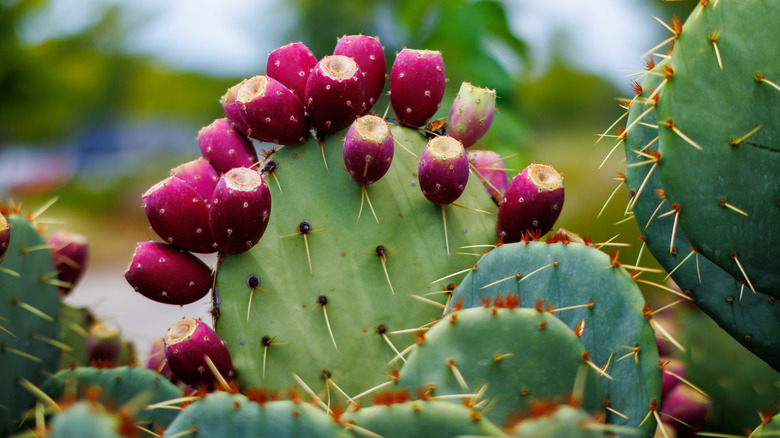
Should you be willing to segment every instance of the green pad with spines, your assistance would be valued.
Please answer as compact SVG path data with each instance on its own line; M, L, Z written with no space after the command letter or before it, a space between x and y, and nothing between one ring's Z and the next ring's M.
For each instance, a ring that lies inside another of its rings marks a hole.
M547 438L602 438L606 435L601 428L602 424L595 419L584 410L566 405L561 405L550 414L538 417L525 419L512 428L507 435L512 438L529 438L543 436Z
M297 403L289 400L271 401L261 405L240 394L230 394L222 392L214 392L185 408L165 431L163 437L188 436L203 438L245 437L270 438L320 437L324 438L351 437L350 433L319 408L304 402ZM198 429L189 435L185 431Z
M457 288L452 299L461 301L465 308L480 306L483 299L514 294L521 297L520 307L534 307L539 299L557 308L586 305L592 301L592 307L578 308L557 312L556 316L573 329L584 320L585 328L581 341L590 355L590 361L601 367L610 362L607 371L615 380L608 380L605 376L600 380L610 407L627 416L628 421L613 413L607 412L607 423L639 428L642 433L651 436L656 426L652 418L642 421L660 396L661 376L658 353L653 330L642 312L645 302L638 287L625 269L613 266L608 255L588 245L573 242L548 244L538 241L501 245L480 258L475 270L469 273ZM558 265L547 267L530 275L534 271L556 261ZM528 279L520 281L515 276L518 271ZM506 277L506 280L484 289L481 288ZM631 353L638 346L638 355Z
M496 424L504 426L510 423L511 419L527 410L535 401L565 403L572 398L578 373L585 377L583 394L575 394L589 411L601 412L603 396L596 372L586 365L584 358L585 350L575 333L561 321L547 312L524 308L492 308L478 307L457 311L434 325L425 335L425 341L411 352L401 371L397 386L414 390L423 390L433 384L433 396L478 392L482 385L487 385L484 396L493 405L485 415ZM460 373L469 388L462 388L456 374ZM450 367L449 361L454 361L455 371Z
M376 223L367 202L358 221L362 190L343 169L342 134L333 134L323 146L330 170L326 170L319 146L312 140L303 144L285 147L272 157L279 163L274 176L265 175L272 190L273 206L268 229L258 245L247 253L223 257L217 269L217 287L222 306L216 329L229 348L242 386L281 388L297 386L290 373L295 372L309 387L324 395L323 369L330 371L333 381L351 396L385 381L389 362L397 355L375 329L384 324L389 331L419 327L442 315L442 309L411 299L410 294L421 295L439 288L430 282L473 264L473 257L455 254L459 246L490 243L495 240L495 216L450 206L446 210L451 256L447 258L441 208L425 200L416 181L417 159L400 145L420 155L427 140L414 129L390 127L396 141L395 155L389 173L366 189L380 222ZM495 207L474 175L457 203L495 213ZM304 236L295 234L302 220L309 220L312 231L306 235L314 275L310 275ZM253 274L261 278L260 288L254 291L249 324L246 317L250 294L247 278ZM328 331L322 306L317 306L320 293L327 297L326 312L339 350L335 348ZM387 248L386 267L396 295L391 290L376 249L379 244ZM389 335L399 350L415 341L412 335ZM267 349L265 379L262 375L264 352L263 335L274 339ZM428 297L444 302L445 295ZM274 177L278 178L283 192L278 190Z
M90 367L78 367L71 370L64 370L51 377L40 388L53 399L58 400L66 396L83 397L87 390L98 388L101 402L106 405L116 407L141 403L141 406L133 406L135 413L134 422L152 431L157 427L167 427L179 412L168 409L159 409L145 410L145 406L181 397L184 395L182 390L167 379L155 371L139 367L122 367L101 369Z
M20 379L25 379L37 386L47 378L46 374L57 370L62 347L55 346L59 335L59 328L55 318L60 306L58 287L47 283L47 279L53 277L55 272L50 251L46 246L46 242L29 221L20 215L11 214L8 218L11 227L11 241L1 267L19 273L18 277L0 270L0 327L0 367L3 371L0 378L0 435L10 434L16 429L19 415L34 404L35 398L28 390L19 385ZM25 304L37 310L26 310Z
M49 430L46 436L50 438L69 438L73 437L86 438L121 438L126 436L121 429L124 425L121 418L115 413L109 411L103 406L95 402L81 401L54 415L48 424Z
M736 278L743 279L740 268L730 254L735 254L755 289L780 298L780 177L780 90L755 78L757 73L780 85L780 7L776 2L761 0L720 0L697 5L677 38L669 65L674 73L659 94L657 113L660 129L660 174L669 202L680 205L679 225L696 248ZM760 126L759 130L736 146L730 140L742 137ZM746 216L721 204L721 200L745 212ZM684 139L682 134L703 148L699 150ZM716 44L724 68L718 66ZM717 35L715 46L710 39Z
M780 414L777 414L770 419L767 423L759 426L750 434L749 438L764 438L780 436Z
M387 405L377 405L345 413L343 420L385 437L426 438L446 438L460 436L500 437L504 435L499 428L481 415L464 406L448 402L433 400L427 401L417 400Z
M626 126L632 126L626 134L624 144L626 156L626 187L629 193L637 193L647 177L648 181L635 200L632 209L640 231L644 235L647 248L680 288L693 299L696 305L739 342L776 369L780 369L780 319L780 305L775 304L773 299L762 293L753 294L747 286L743 286L729 273L705 257L695 254L691 256L691 243L684 232L678 227L671 243L675 217L671 215L659 217L670 209L670 204L659 195L658 190L664 189L657 169L648 177L652 165L630 166L635 163L645 162L649 159L633 151L643 151L648 154L658 148L655 110L646 113L649 107L636 99L630 108ZM647 98L664 79L658 75L650 73L642 83L642 98ZM635 122L642 113L645 124ZM660 64L654 71L660 73L664 64Z

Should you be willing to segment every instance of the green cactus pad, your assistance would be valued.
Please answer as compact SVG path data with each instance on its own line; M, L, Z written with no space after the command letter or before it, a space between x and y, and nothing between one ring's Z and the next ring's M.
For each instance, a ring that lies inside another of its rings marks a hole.
M596 372L586 365L584 358L585 350L575 333L557 318L547 312L523 308L494 308L476 307L455 312L433 326L425 335L425 340L410 355L400 374L398 386L415 390L425 390L432 384L432 396L477 393L485 384L484 397L492 406L485 415L497 425L508 425L513 417L522 414L536 402L566 403L573 398L580 398L587 410L600 412L603 406L603 396ZM578 372L583 377L584 394L574 394Z
M37 386L47 378L47 373L56 372L62 350L70 348L58 343L59 327L55 318L60 307L58 287L48 283L48 279L56 276L50 251L45 241L30 222L18 215L11 215L7 218L12 227L12 237L0 273L0 370L0 419L0 436L12 433L18 426L17 421L20 413L31 407L35 399L31 393L20 385L25 380Z
M40 388L56 401L67 395L81 398L88 389L99 389L101 402L109 406L137 405L132 407L135 413L134 422L152 431L157 427L167 427L176 416L177 412L169 409L159 409L145 410L146 406L184 396L182 390L157 372L142 367L124 367L101 369L89 367L79 367L74 369L61 371L46 381Z
M603 424L587 412L581 409L565 405L561 405L549 414L538 417L524 419L512 428L507 435L513 438L530 438L543 436L547 438L601 438L605 436Z
M574 242L549 244L537 241L502 245L491 251L480 259L476 269L467 275L453 295L453 300L460 300L465 308L481 306L482 300L513 294L521 298L520 307L535 307L540 300L556 309L581 306L560 311L555 314L573 330L585 321L581 340L593 363L600 367L610 364L605 371L615 379L600 378L609 407L629 418L624 418L612 412L607 412L607 423L639 428L643 433L651 436L656 424L651 417L642 422L660 398L661 373L653 329L643 313L645 302L638 287L625 269L615 266L608 255L588 245Z
M347 412L344 416L344 421L385 437L428 438L446 438L458 436L478 436L482 437L503 436L502 430L475 411L466 407L449 402L432 400L428 401L417 400L383 406L378 405L351 412Z
M747 279L754 289L780 298L780 226L780 77L780 8L776 3L762 0L720 0L699 4L684 25L675 43L668 71L670 78L660 93L656 109L660 132L660 175L669 203L679 205L679 225L693 244L699 251L738 279Z
M780 414L774 416L765 424L759 426L750 434L749 438L762 438L775 437L780 436Z
M73 437L88 438L119 438L126 437L127 432L124 428L128 426L133 434L138 432L132 423L132 419L124 418L117 414L109 411L103 406L95 402L82 401L53 416L49 425L49 432L46 436L50 438L69 438Z
M780 315L780 307L774 303L774 299L762 293L754 293L746 286L741 284L729 273L705 257L691 252L692 245L683 231L677 228L672 242L675 218L671 215L662 216L671 208L661 192L664 188L657 170L646 176L652 167L647 156L643 156L635 151L651 154L658 148L655 110L637 100L631 105L626 125L631 127L626 134L624 144L626 156L626 187L629 193L640 193L633 201L632 211L649 251L683 291L691 297L696 305L739 342L776 369L780 369ZM642 98L648 98L664 79L660 76L650 73L642 83ZM636 122L642 113L645 124ZM662 63L654 70L660 73L663 67ZM635 163L648 163L640 166Z
M230 394L222 392L215 392L185 408L165 431L164 438L177 436L189 436L203 438L246 437L267 438L324 437L351 437L350 433L337 423L321 409L305 402L296 402L288 400L278 401L271 401L261 405L240 394Z
M442 309L411 298L438 290L431 281L474 264L474 256L455 254L459 246L495 242L495 216L452 206L445 207L451 254L447 254L441 208L426 201L416 180L417 160L406 148L419 156L427 140L417 132L406 128L392 127L397 149L391 168L382 179L366 188L379 222L375 221L367 201L358 220L361 203L361 189L344 170L341 135L333 135L323 146L329 169L325 168L319 146L313 141L283 148L271 157L279 164L273 175L265 175L272 190L273 206L268 229L258 245L247 253L223 257L217 267L217 287L222 308L215 328L229 348L242 387L288 388L296 385L293 372L317 393L324 395L326 382L320 379L326 369L340 389L352 396L387 380L388 363L398 356L380 332L387 331L387 337L399 350L414 342L413 334L393 335L393 331L419 327L442 315ZM458 203L468 207L496 212L475 175ZM260 282L252 294L248 281L254 274ZM311 225L305 238L298 225L305 220ZM384 246L386 272L376 247ZM427 297L443 303L446 294ZM247 323L250 295L252 306ZM323 307L320 294L328 300Z

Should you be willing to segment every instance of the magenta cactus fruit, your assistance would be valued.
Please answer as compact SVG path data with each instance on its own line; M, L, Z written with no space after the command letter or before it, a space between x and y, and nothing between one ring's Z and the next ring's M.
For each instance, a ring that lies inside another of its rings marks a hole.
M365 78L365 86L364 113L368 112L375 104L381 95L385 85L386 79L386 62L384 53L384 49L380 42L378 37L372 37L364 35L346 35L339 38L332 54L346 56L351 58L357 63Z
M209 253L217 251L209 227L209 210L205 200L201 196L194 187L181 178L170 176L151 187L142 197L144 210L152 228L165 242L186 250L199 253Z
M365 115L354 121L350 127L344 140L343 154L346 170L355 182L361 185L366 186L376 182L386 174L392 162L394 151L394 141L387 122L382 118L372 115Z
M496 92L487 88L477 87L467 82L463 82L449 112L448 123L445 133L462 142L465 148L469 148L484 136L491 124L495 113L496 103Z
M241 105L241 113L243 118L250 130L249 136L260 141L286 145L294 144L305 140L309 131L309 126L305 114L304 106L294 92L277 80L265 75L257 75L247 80L238 91L237 100Z
M203 157L209 161L218 173L223 174L235 167L252 167L257 165L258 159L256 151L250 139L233 127L231 121L227 118L220 118L199 131L197 139Z
M206 387L209 391L218 386L221 380L228 382L234 377L235 373L231 357L224 343L214 330L202 321L191 318L184 318L171 327L164 338L166 359L173 373L184 383L197 388ZM218 372L219 376L215 375L214 371Z
M10 224L6 219L2 213L0 213L0 262L2 262L9 245L11 236L11 228Z
M438 136L430 140L423 151L418 164L418 172L419 184L423 194L430 202L439 205L448 205L458 199L463 192L468 181L469 173L468 159L465 150L459 141L449 136Z
M220 98L220 102L227 117L236 129L244 135L249 135L249 127L244 120L240 110L241 109L241 105L236 99L239 90L246 80L242 80L242 81L228 89L226 93Z
M246 251L255 245L260 239L266 230L270 216L271 208L271 197L269 187L259 173L253 170L242 168L236 168L221 177L213 194L209 214L209 221L212 235L219 250L228 254L238 254Z
M444 64L442 55L439 51L404 49L398 53L391 69L390 80L390 98L393 109L400 123L412 127L421 127L433 116L441 105L446 83Z
M561 212L564 200L564 194L563 177L553 167L540 164L531 164L514 177L507 190L498 211L497 226L497 234L503 238L504 243L518 242L522 239L524 234L545 234L552 229Z
M509 184L507 173L504 165L499 154L493 151L485 150L473 150L468 152L468 158L472 167L490 195L498 205L503 198L504 194L508 188Z
M327 134L341 130L349 126L363 111L363 105L365 93L365 78L357 62L347 56L337 55L331 55L321 59L312 71L306 86L306 111L311 120L313 125L320 133Z
M663 402L677 385L681 384L681 380L673 375L674 374L683 378L686 378L686 368L685 363L678 359L672 358L662 358L661 361L664 364L662 378L661 401Z
M125 278L135 291L154 301L168 304L181 305L193 303L206 295L211 288L213 280L211 268L198 258L190 253L165 243L150 241L138 242L130 264L124 274Z
M198 157L197 159L184 163L170 170L170 175L177 177L185 181L192 186L202 199L208 201L219 179L219 175L211 164L202 157Z
M165 345L163 339L156 339L151 345L147 361L145 365L147 368L155 371L161 374L174 383L177 383L179 380L173 373L170 368L165 357Z
M695 432L701 431L705 425L711 408L711 400L706 396L685 384L679 384L671 391L663 402L661 408L662 413L680 421L671 421L670 425L675 428L678 435L685 436L689 435L693 436Z
M83 277L89 257L89 245L85 236L76 233L61 231L56 231L48 240L48 244L51 248L54 265L57 271L60 284L60 292L64 295L68 294L79 281Z
M109 322L97 322L90 327L86 343L87 357L90 363L95 363L101 366L107 365L116 364L120 354L122 346L119 327Z
M305 102L305 89L307 80L310 73L318 61L309 48L304 44L300 42L285 45L270 52L267 62L266 75L278 81L287 87L297 96L301 103Z

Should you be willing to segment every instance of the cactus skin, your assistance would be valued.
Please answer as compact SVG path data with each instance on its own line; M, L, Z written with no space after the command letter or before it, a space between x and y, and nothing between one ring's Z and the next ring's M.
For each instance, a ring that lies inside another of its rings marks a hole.
M206 295L211 288L212 282L212 269L192 254L164 243L148 241L138 243L130 264L124 275L129 284L138 292L150 299L162 303L180 305L193 303Z
M656 110L659 123L660 160L658 168L668 202L679 206L679 226L697 250L739 280L747 279L755 290L780 298L780 271L776 261L780 259L780 211L777 204L780 197L780 101L780 70L779 55L780 28L776 24L780 18L776 5L760 0L724 0L698 5L684 25L675 43L668 70L669 80L659 94ZM743 140L738 140L760 126L757 131ZM693 147L682 135L698 145ZM723 63L719 69L718 55Z
M234 436L281 438L309 437L316 438L348 438L352 435L320 409L305 402L284 400L280 401L270 401L263 404L250 400L245 395L214 392L185 408L165 431L162 437L184 436L188 430L197 430L193 435L202 438L220 438Z
M209 209L207 203L193 186L181 178L171 176L157 183L142 195L143 207L152 229L166 242L179 248L196 253L211 253L216 251L215 243L209 225Z
M607 372L616 380L612 381L604 377L600 380L610 407L628 416L628 421L608 411L606 423L638 428L643 435L651 436L656 422L651 418L639 425L653 406L658 406L661 387L659 360L653 329L644 313L647 309L640 291L630 275L606 254L585 244L573 242L547 243L532 241L505 244L494 249L480 259L475 270L466 275L452 296L453 303L461 300L464 308L482 306L482 300L512 294L521 297L520 307L536 307L539 299L555 308L586 305L555 313L558 317L574 330L584 320L584 330L581 340L592 362L603 367L613 354L617 357L631 355L622 361L612 360Z
M224 343L214 330L203 322L192 318L184 318L170 328L165 338L165 356L168 364L175 376L188 385L195 387L205 386L210 390L219 386L218 379L210 368L206 359L209 358L224 379L229 382L234 377L235 373L231 357Z
M446 134L462 142L463 146L468 149L484 136L491 124L496 110L496 91L485 88L477 87L467 82L463 82L450 110L446 130Z
M534 234L543 235L551 230L558 218L563 207L564 197L563 177L551 166L536 164L531 164L514 177L503 197L503 201L499 207L497 228L499 236L503 236L503 243L512 243L520 241L524 235Z
M446 84L445 69L442 55L439 51L404 49L397 54L391 70L390 79L390 96L392 108L401 124L414 128L423 126L436 112L440 108Z
M6 219L4 215L0 212L0 262L3 262L5 252L7 251L11 236L11 228L9 223Z
M224 254L236 254L247 251L257 243L263 235L267 227L271 212L271 195L267 183L257 171L244 168L237 168L230 171L221 177L213 193L208 214L211 233L218 248Z
M289 145L301 142L308 136L309 125L306 119L303 105L294 92L278 81L268 76L258 75L247 80L238 91L237 100L240 104L240 114L250 131L249 136L263 142L270 142L282 145Z
M358 64L365 77L365 88L364 113L368 113L378 100L382 93L386 80L386 62L384 53L384 49L378 37L372 37L364 35L346 35L339 38L333 52L334 55L343 55L351 58Z
M504 436L500 429L479 413L464 406L448 402L432 400L428 401L416 400L400 403L396 403L388 406L377 405L348 412L344 415L344 420L385 437L395 437L418 438L467 436L494 437Z
M513 438L529 438L542 436L553 438L605 438L605 433L597 429L586 427L602 424L582 409L565 405L560 405L552 412L546 415L524 419L507 432L507 436Z
M92 401L81 401L74 404L67 409L54 415L49 423L49 430L46 436L50 438L68 438L76 436L86 438L126 438L130 432L130 437L135 436L134 418L129 417L126 413L114 413L99 403Z
M285 45L270 52L267 60L266 75L278 81L292 91L303 105L305 101L305 91L306 83L310 73L318 61L309 48L304 44L300 42Z
M234 128L230 120L226 118L220 118L200 130L197 137L198 142L202 156L208 160L219 174L223 174L236 167L252 167L257 166L258 158L253 143L240 131Z
M57 341L60 329L55 318L61 306L58 287L46 282L55 272L51 254L45 241L30 222L18 214L9 214L7 218L12 227L13 237L10 241L2 268L19 273L18 277L0 269L0 351L0 398L0 437L13 433L18 427L17 420L25 410L33 406L35 397L20 385L20 380L25 379L35 385L45 381L47 373L56 372L63 347L51 343Z
M177 177L185 181L193 187L203 200L208 202L219 178L219 175L211 164L207 160L202 157L198 157L197 159L184 163L170 170L170 176Z
M755 429L750 435L749 438L767 438L771 437L776 436L780 433L780 414L777 414L770 418L762 419L762 424Z
M227 117L234 128L247 137L250 131L250 130L241 113L241 103L237 101L238 92L247 80L245 79L229 88L225 94L220 98L220 102Z
M633 151L644 150L645 154L655 155L659 145L655 140L659 131L651 126L656 124L656 115L653 109L641 119L649 125L636 123L636 119L649 108L645 105L634 103L630 109L626 126L634 125L626 134L624 144L627 167L625 181L627 190L634 203L632 209L646 245L651 254L666 271L671 273L671 277L684 293L692 298L695 304L735 339L774 368L780 369L780 338L774 335L780 332L780 309L771 297L761 293L753 294L746 285L742 285L729 273L703 256L695 254L687 260L691 253L692 244L684 231L677 227L673 242L671 241L674 224L674 216L657 217L670 209L670 202L663 197L664 186L657 171L647 176L651 166L630 166L636 163L649 160ZM649 74L642 84L642 97L647 98L658 86L664 78ZM658 64L655 71L662 72L664 64ZM645 188L636 195L646 178ZM660 204L662 208L655 213ZM670 246L676 250L670 252Z
M363 104L365 97L365 78L357 63L351 58L340 55L327 56L320 60L312 71L306 85L306 112L316 130L323 134L330 134L348 127L363 111Z
M259 387L282 389L297 385L290 372L294 372L315 391L325 396L325 383L321 378L323 369L330 371L333 380L348 394L354 395L386 381L387 363L397 356L376 329L383 325L390 331L418 327L441 315L441 308L419 302L408 295L438 290L429 283L436 279L471 266L474 258L456 255L448 259L443 247L441 211L424 198L414 177L418 161L407 152L396 154L388 174L371 186L371 197L379 222L344 220L344 211L358 213L361 200L361 189L346 172L324 168L320 148L312 140L300 147L282 149L271 157L279 164L275 172L284 192L278 192L272 187L275 208L262 242L246 253L226 256L218 264L216 288L221 299L220 316L214 326L230 350L242 388ZM450 242L454 247L495 241L495 231L492 216L454 208L447 216L448 227L459 232L450 234ZM414 130L393 126L391 130L395 140L419 155L427 140ZM463 194L464 203L475 208L496 211L479 186L471 184ZM323 145L328 163L343 161L340 135L333 135ZM399 349L415 342L412 334L388 336ZM388 282L376 248L384 245ZM254 275L260 279L259 287L251 288L247 280ZM309 223L305 237L299 232L304 219ZM326 310L335 343L329 333L324 310ZM319 303L321 294L328 300L325 308ZM442 294L429 297L443 301L446 297Z
M576 377L580 369L587 371L586 391L581 401L589 411L601 412L603 399L598 375L586 365L584 360L585 350L575 333L556 317L542 310L522 308L497 308L475 307L454 312L434 325L411 353L401 371L397 386L414 390L424 390L432 385L432 396L476 392L482 384L487 384L485 398L498 400L485 416L498 425L507 425L514 416L528 409L534 401L549 400L564 403L573 397ZM463 388L451 366L452 362L469 387Z
M366 115L355 120L348 130L344 140L343 153L345 166L347 171L355 182L364 186L372 184L385 175L391 166L395 148L392 134L386 121L378 116Z
M438 136L430 140L421 154L418 166L418 177L423 195L431 202L438 205L449 205L461 196L469 179L469 169L468 158L461 143L449 136Z
M504 194L508 188L509 184L507 173L504 165L499 154L493 151L487 150L472 150L468 152L468 157L471 167L480 178L487 191L497 205L502 201Z
M89 257L89 245L85 236L75 233L63 231L57 231L50 236L48 243L51 247L55 268L58 273L58 279L63 283L60 287L61 294L67 295L80 280L85 272Z

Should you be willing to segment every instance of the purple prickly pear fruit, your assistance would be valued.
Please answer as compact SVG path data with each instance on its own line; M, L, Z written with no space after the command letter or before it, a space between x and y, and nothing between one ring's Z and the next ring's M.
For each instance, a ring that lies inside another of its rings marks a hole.
M250 136L261 141L284 145L294 144L305 140L309 131L309 126L305 116L304 106L292 91L280 82L268 76L260 75L249 78L238 91L237 100L241 105L241 113L250 130Z
M437 51L404 49L398 53L391 69L390 82L390 98L393 109L400 123L412 127L421 127L433 116L441 105L446 83L444 64L441 53Z
M664 364L663 368L661 398L662 403L676 386L681 383L680 379L674 376L675 375L685 378L686 376L686 368L685 363L677 359L671 358L661 358L661 363Z
M165 243L150 241L138 242L130 264L124 274L125 278L135 291L154 301L168 304L181 305L193 303L206 295L211 288L213 279L212 274L212 269L197 257L190 253Z
M164 241L177 247L190 251L200 253L209 253L217 251L209 227L209 213L207 204L194 187L181 178L170 176L151 187L142 197L144 210L152 228Z
M87 357L90 364L95 364L101 366L110 366L116 364L120 354L122 345L121 346L120 330L116 325L106 322L97 322L90 328L86 343Z
M389 169L392 162L394 151L394 141L387 122L382 118L372 115L365 115L354 121L347 132L344 142L343 153L346 169L354 181L361 185L366 186L375 182L384 176Z
M358 65L365 77L365 86L364 113L367 113L375 104L381 95L386 81L386 62L384 53L384 49L377 37L373 37L362 35L345 35L339 39L334 49L333 54L346 56L352 58Z
M51 248L54 264L58 274L58 280L61 282L60 289L61 294L67 295L80 280L85 272L89 256L89 245L85 236L75 233L59 231L52 234L52 236L48 239L48 243Z
M684 384L679 384L671 391L663 402L661 408L661 412L671 417L679 420L688 425L683 425L676 421L670 423L676 430L678 436L694 436L694 433L702 430L706 423L711 406L711 400L699 392L689 386Z
M146 368L153 370L161 374L174 383L177 383L179 380L173 373L170 368L165 357L165 345L163 339L156 339L152 344L146 364Z
M194 188L203 200L208 201L219 179L219 175L211 164L202 157L198 157L197 159L184 163L170 170L170 175L177 177L185 181Z
M4 258L4 255L7 251L10 240L11 235L10 224L6 219L2 213L0 213L0 262L2 262Z
M551 230L560 214L564 200L564 194L563 177L553 167L539 164L531 164L515 177L510 184L498 209L497 228L498 235L503 237L503 243L519 242L525 234L543 235Z
M278 81L287 87L297 96L301 103L305 102L305 89L307 80L310 73L318 61L309 48L301 42L287 44L270 52L267 62L266 75Z
M496 91L485 88L477 87L467 82L463 82L450 110L446 134L461 141L465 148L469 148L484 136L491 124L494 116L496 103Z
M164 338L166 359L175 376L188 385L199 388L206 387L209 391L219 386L220 378L216 376L209 363L210 360L223 380L229 382L234 377L235 372L230 354L225 344L215 331L202 321L191 318L184 318L171 327Z
M493 151L485 150L473 150L468 152L468 159L487 191L496 203L500 203L509 185L507 174L503 163L499 154Z
M267 227L271 210L271 197L269 187L259 173L253 170L242 168L236 168L221 177L213 194L209 214L209 221L212 234L219 250L228 254L237 254L247 251L259 241Z
M242 80L240 83L236 84L227 90L227 92L220 98L220 102L227 117L233 125L235 129L245 135L249 135L249 127L243 119L243 117L240 111L241 105L236 99L238 94L238 90L242 87L246 80Z
M199 132L197 139L203 157L209 161L218 173L223 174L235 167L252 167L257 165L258 161L257 153L250 139L233 127L228 117L215 120L212 124L202 128Z
M438 136L430 140L423 151L418 164L418 172L419 184L423 194L430 202L439 205L448 205L458 199L463 192L468 181L469 173L468 159L465 150L459 141L449 136Z
M326 134L341 130L349 126L363 111L363 105L365 93L365 78L357 63L349 57L338 55L331 55L321 59L312 71L308 79L306 87L306 110L308 115L317 131Z

